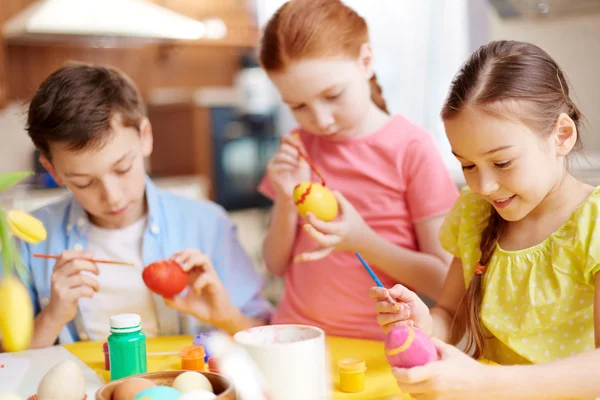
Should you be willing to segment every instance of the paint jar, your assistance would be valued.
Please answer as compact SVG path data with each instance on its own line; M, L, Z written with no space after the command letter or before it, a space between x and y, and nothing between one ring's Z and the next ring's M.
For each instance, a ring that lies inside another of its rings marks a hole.
M354 393L364 390L364 386L366 366L364 360L354 359L344 359L338 362L339 376L339 384L341 392Z
M216 373L220 373L219 370L217 361L214 356L210 356L208 360L208 371L211 372Z
M109 353L108 342L104 342L103 345L104 360L105 370L109 371L110 369L110 362Z
M205 351L203 346L190 345L185 347L180 351L181 365L182 370L204 371L206 370L204 358L205 356Z
M146 343L146 337L141 328L141 317L137 314L120 314L111 316L110 321L111 333L107 340L108 342L110 363L110 377L111 381L134 375L145 373L147 372Z

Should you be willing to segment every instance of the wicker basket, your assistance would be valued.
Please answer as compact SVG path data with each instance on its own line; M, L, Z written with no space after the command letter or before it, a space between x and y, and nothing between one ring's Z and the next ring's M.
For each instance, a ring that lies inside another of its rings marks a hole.
M214 392L219 400L236 400L235 390L227 379L221 375L209 372L199 372L208 378L213 387ZM135 375L135 377L145 378L152 381L157 385L171 386L176 377L185 371L178 370L180 371L164 371ZM124 378L109 383L96 392L95 400L112 400L112 395L117 385L128 378Z

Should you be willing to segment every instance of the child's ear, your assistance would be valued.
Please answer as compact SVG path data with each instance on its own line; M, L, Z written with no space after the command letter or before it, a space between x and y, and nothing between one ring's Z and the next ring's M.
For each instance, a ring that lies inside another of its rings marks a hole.
M45 155L39 155L39 160L41 164L50 174L56 183L61 186L65 186L63 182L59 177L55 169L50 161Z
M367 42L362 45L360 50L358 62L361 67L365 75L366 79L370 80L374 76L373 57L373 53L370 44Z
M140 124L140 136L142 148L142 153L144 157L149 157L152 152L153 148L153 141L152 128L149 121L146 117Z
M567 156L571 152L577 141L578 133L577 128L573 120L565 113L561 113L557 120L555 127L555 132L554 132L557 155L562 156Z

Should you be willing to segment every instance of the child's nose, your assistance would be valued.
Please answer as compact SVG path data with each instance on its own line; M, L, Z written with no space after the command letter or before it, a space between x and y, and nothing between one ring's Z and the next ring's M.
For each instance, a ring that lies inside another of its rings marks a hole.
M333 116L329 113L322 111L315 111L314 115L315 123L319 128L320 130L325 131L331 126L334 122Z
M116 182L106 182L104 186L105 198L107 203L111 206L116 206L120 205L120 202L122 198L122 191L120 185Z
M499 185L493 174L480 174L479 181L479 190L480 194L487 196L495 192L499 189Z

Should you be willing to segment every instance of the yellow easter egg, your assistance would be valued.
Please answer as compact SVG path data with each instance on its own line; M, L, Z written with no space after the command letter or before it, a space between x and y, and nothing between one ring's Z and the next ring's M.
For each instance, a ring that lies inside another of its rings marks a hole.
M0 309L0 331L3 347L10 352L21 351L27 349L30 345L33 329L33 309L28 291L19 279L12 277L4 277L0 282Z
M293 192L295 204L298 211L304 219L306 212L311 212L318 219L328 222L333 220L338 215L338 203L333 193L327 188L320 183L312 182L303 182L295 187Z

